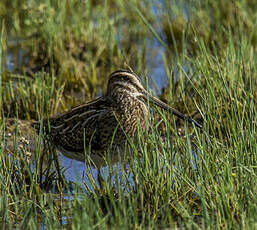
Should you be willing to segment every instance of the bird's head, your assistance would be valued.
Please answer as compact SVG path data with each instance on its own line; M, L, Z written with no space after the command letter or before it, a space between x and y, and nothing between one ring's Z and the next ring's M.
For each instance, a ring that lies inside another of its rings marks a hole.
M123 94L126 96L130 96L135 98L141 102L146 103L149 101L150 105L154 104L158 106L163 109L172 113L181 119L189 121L190 123L194 123L197 127L201 128L202 126L200 124L176 110L172 108L168 105L161 101L156 97L153 96L148 92L144 88L141 82L139 77L134 73L131 71L123 70L119 70L112 73L109 78L107 90L107 95Z

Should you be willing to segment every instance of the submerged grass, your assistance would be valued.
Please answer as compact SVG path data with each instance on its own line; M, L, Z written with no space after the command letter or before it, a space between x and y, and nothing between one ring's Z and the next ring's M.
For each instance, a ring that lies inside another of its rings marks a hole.
M162 5L147 1L130 1L129 5L121 1L39 1L4 1L0 2L1 32L1 59L0 82L1 86L0 101L1 108L0 189L0 224L1 228L35 229L39 228L54 229L58 228L77 229L146 229L168 228L203 229L255 229L257 225L257 130L256 87L257 83L256 68L257 64L256 49L256 12L252 1L234 1L227 6L223 4L202 1L191 2L189 7L182 1L164 1ZM205 123L201 131L170 119L169 115L157 110L155 119L151 120L151 132L146 136L141 136L141 145L135 148L127 165L120 164L120 173L113 172L114 178L123 178L111 184L108 178L101 181L101 189L93 182L93 191L86 193L79 187L73 190L72 199L69 193L68 185L59 183L50 163L46 166L50 173L42 175L40 168L40 146L31 165L21 153L5 154L3 143L8 134L5 132L6 118L15 117L22 119L38 119L56 114L92 98L99 94L107 80L107 75L113 70L127 65L143 76L151 76L146 59L152 58L150 50L155 48L150 44L157 41L162 45L164 66L168 80L168 85L163 91L162 98L181 111ZM21 64L10 71L7 67L7 59L16 56L11 52L13 37L18 46L18 56L24 53L22 60L11 58ZM155 21L160 18L164 21Z

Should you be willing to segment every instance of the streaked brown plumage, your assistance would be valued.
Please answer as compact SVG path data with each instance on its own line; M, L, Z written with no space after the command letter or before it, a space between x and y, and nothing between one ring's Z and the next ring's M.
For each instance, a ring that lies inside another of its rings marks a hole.
M85 151L90 147L90 154L92 158L97 157L101 159L110 146L111 141L116 149L122 149L126 144L127 137L133 138L136 132L137 126L139 123L143 131L147 131L148 112L147 101L171 112L181 118L195 124L196 126L201 127L197 122L185 116L149 94L143 87L139 79L134 72L119 70L110 75L106 94L90 102L77 107L57 117L43 120L43 129L45 133L49 138L52 144L65 155L76 160L85 161ZM39 122L36 127L39 131Z

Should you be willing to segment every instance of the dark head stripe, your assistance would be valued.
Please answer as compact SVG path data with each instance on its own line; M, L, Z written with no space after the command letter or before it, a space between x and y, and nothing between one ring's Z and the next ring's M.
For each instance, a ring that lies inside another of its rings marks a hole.
M110 74L109 79L113 78L114 77L119 75L122 76L131 76L136 77L139 81L140 82L141 82L140 78L133 72L132 72L128 70L118 70Z

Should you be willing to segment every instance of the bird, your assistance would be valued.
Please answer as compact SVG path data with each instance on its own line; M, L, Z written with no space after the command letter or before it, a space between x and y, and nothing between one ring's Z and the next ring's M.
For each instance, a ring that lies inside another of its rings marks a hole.
M143 134L148 131L149 105L155 105L175 115L184 120L194 124L197 128L202 128L202 125L166 104L157 98L153 96L144 88L140 79L135 73L130 70L119 70L110 74L108 81L106 93L99 97L89 102L76 107L69 111L51 118L45 119L40 122L36 122L32 125L38 133L42 132L56 149L67 157L84 162L88 153L91 159L99 165L103 164L105 154L107 153L111 145L113 152L124 151L125 146L128 146L128 138L133 139L136 135L138 124L140 124ZM118 154L114 153L113 157L119 158Z

